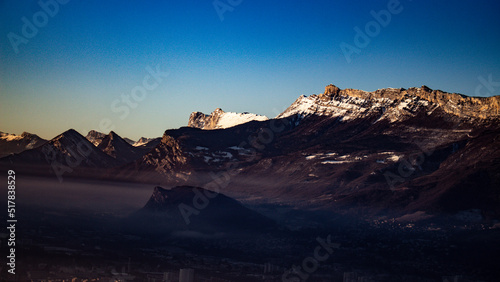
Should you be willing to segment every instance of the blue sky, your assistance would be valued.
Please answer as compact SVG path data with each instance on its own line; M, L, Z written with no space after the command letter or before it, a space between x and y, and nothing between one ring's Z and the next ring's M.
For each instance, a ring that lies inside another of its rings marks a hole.
M19 134L25 130L49 139L71 127L84 134L91 129L112 128L120 135L131 138L162 136L163 130L185 126L191 111L211 112L219 106L226 111L251 112L272 117L286 108L301 94L309 95L323 92L325 86L332 83L342 88L356 88L370 91L387 87L410 87L426 85L432 88L474 96L481 77L500 82L500 3L496 1L413 1L407 0L395 1L302 1L218 0L219 7L229 7L222 20L214 6L214 1L70 1L65 4L57 4L58 10L51 16L44 12L38 1L2 0L0 7L0 131ZM355 47L356 26L363 31L374 19L371 11L388 10L388 5L397 5L399 13L391 15L389 23L372 32L370 42L351 55L349 63L340 46L343 42ZM169 74L131 106L121 101L121 95L129 95L139 88L148 74L147 67ZM23 16L31 23L38 20L38 33L30 38L23 36ZM483 96L500 95L500 87L488 92L484 89L479 93ZM23 44L16 40L17 52L11 42L13 34L24 38ZM54 0L41 0L42 3L59 3ZM123 107L129 108L126 116ZM107 126L100 126L105 119Z

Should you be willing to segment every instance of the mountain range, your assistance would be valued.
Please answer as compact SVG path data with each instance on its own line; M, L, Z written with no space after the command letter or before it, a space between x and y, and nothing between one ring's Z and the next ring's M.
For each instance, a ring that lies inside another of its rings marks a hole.
M0 159L0 163L30 168L34 163L50 168L56 160L62 163L75 155L79 144L89 150L78 167L100 169L89 172L93 177L120 180L160 183L168 186L189 185L219 191L244 203L257 204L270 203L308 209L319 209L376 216L388 214L401 215L424 212L430 215L441 213L455 213L465 210L478 209L484 219L500 218L500 96L483 98L443 92L426 87L403 89L390 88L369 92L352 89L341 89L329 84L324 93L300 97L282 113L273 119L248 113L227 113L218 108L209 115L197 112L190 115L187 127L165 131L163 137L131 144L113 132L107 135L91 132L86 139L74 130L70 130L38 147ZM78 175L79 171L75 171L67 175Z
M27 133L29 132L24 132L20 135L11 134L0 132L0 158L12 154L19 153L23 151L36 148L46 143L48 141L41 138L35 134Z
M125 164L133 161L139 158L151 149L145 145L137 147L132 145L123 138L116 134L115 132L111 131L109 134L104 136L97 146L97 148L101 150L105 153L117 160L121 163Z

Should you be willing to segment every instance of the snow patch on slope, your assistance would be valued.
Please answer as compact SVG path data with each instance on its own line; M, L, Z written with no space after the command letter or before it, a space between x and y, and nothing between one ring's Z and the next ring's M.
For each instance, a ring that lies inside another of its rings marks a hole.
M265 121L269 119L265 116L250 113L246 113L224 112L222 109L218 108L209 115L206 115L200 112L193 112L190 116L188 124L189 127L199 128L204 130L221 129L233 127L242 124L252 121Z
M154 139L155 138L149 138L141 137L139 140L132 144L132 146L136 147L144 145L148 143Z
M265 121L269 119L265 116L258 115L249 113L244 113L224 112L220 117L217 123L216 129L217 128L227 128L246 123L252 121Z

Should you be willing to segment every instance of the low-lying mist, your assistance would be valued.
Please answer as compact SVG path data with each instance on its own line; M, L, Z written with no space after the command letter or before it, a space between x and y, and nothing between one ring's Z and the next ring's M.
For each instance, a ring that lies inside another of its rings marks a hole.
M31 208L53 210L63 210L96 213L101 213L112 214L116 216L125 216L136 211L144 206L153 191L154 185L120 182L114 182L93 180L73 179L66 179L61 183L55 178L32 177L20 176L17 181L17 202L20 210L24 207Z

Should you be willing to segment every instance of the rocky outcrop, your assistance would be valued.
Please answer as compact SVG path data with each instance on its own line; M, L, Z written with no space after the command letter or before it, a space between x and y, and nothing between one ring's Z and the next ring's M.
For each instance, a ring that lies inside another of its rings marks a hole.
M88 132L88 134L84 137L89 141L93 144L93 145L97 147L102 141L106 136L106 134L93 130L92 130Z
M188 123L188 127L191 127L203 129L215 129L221 116L224 112L222 109L218 108L217 109L213 111L210 115L207 115L201 112L195 112L191 113Z
M142 157L138 162L142 167L151 167L155 168L155 171L162 174L168 174L174 172L179 172L183 170L183 166L187 164L187 159L181 146L179 142L173 137L165 133L162 138L161 142L150 152Z

